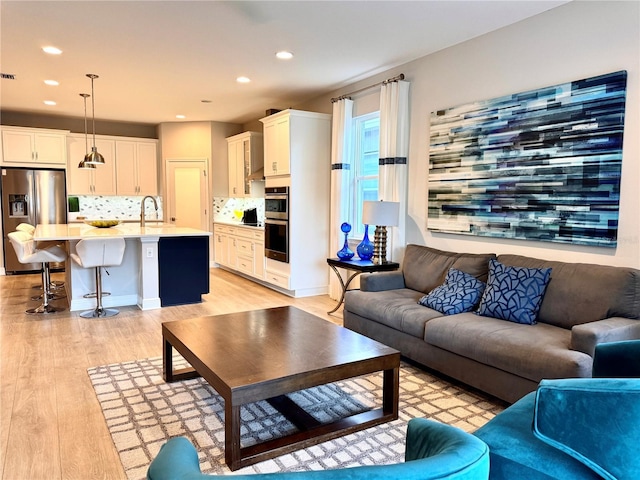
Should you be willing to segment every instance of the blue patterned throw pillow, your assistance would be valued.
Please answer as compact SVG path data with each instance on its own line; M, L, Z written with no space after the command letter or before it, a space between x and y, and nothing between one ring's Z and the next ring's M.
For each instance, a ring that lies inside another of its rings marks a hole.
M523 324L535 324L543 297L550 278L551 268L542 269L506 266L491 258L489 265L488 281L477 314L511 321Z
M446 274L445 283L435 288L428 294L422 297L418 302L423 305L438 311L446 315L450 315L465 312L472 311L479 301L485 288L485 283L477 279L471 275L451 267Z

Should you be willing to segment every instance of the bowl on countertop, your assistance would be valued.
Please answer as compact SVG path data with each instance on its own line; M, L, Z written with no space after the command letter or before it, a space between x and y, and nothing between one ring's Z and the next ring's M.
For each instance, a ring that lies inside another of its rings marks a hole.
M116 226L122 223L122 220L110 219L94 219L92 220L84 220L85 224L98 228L108 228Z

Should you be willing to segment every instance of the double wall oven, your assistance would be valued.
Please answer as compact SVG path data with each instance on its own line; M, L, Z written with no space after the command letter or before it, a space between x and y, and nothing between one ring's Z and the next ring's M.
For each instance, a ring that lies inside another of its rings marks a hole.
M265 257L287 263L289 262L289 187L265 187L265 219L264 223L265 233Z

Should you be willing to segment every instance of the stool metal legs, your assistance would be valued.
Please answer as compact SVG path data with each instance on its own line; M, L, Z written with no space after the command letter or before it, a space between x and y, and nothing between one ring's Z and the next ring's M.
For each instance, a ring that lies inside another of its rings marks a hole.
M86 311L80 314L81 317L86 318L98 318L109 317L117 315L120 312L116 309L107 309L102 306L102 299L103 295L102 288L102 280L101 267L96 267L96 291L97 305L95 309L93 310Z
M43 262L42 267L42 285L43 291L42 298L43 304L35 308L26 310L26 313L33 314L47 314L65 310L62 308L55 307L49 303L54 295L50 289L50 274L49 265L47 262Z

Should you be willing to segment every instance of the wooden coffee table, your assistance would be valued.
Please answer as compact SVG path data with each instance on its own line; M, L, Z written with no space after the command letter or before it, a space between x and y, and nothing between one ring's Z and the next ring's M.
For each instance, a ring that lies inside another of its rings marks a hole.
M233 470L398 418L398 403L400 356L398 351L366 337L293 307L281 307L269 309L243 312L162 323L164 381L171 382L201 376L225 399L225 462ZM378 371L383 371L382 404L379 408L353 415L329 424L321 424L285 396L285 394ZM295 433L246 447L240 447L240 406L261 400L267 400L287 417L299 429ZM175 371L172 363L173 347L194 367Z

